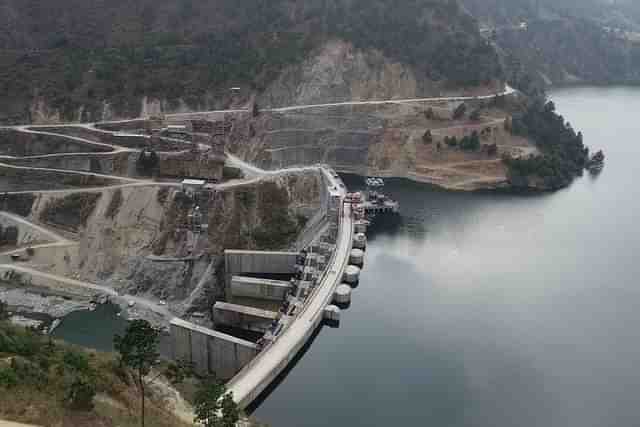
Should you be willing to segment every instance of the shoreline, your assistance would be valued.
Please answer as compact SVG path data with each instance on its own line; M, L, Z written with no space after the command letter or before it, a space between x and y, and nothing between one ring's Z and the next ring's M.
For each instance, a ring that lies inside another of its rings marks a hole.
M418 184L428 185L438 190L450 192L465 193L496 193L519 194L541 194L553 192L560 190L567 187L563 187L555 189L531 186L525 187L516 187L510 184L506 178L497 178L493 185L479 186L472 188L466 188L450 184L438 182L430 178L429 176L416 173L406 173L401 175L390 172L377 171L377 173L368 174L368 175L338 167L333 167L338 173L356 176L363 178L370 176L380 177L386 179L403 179Z

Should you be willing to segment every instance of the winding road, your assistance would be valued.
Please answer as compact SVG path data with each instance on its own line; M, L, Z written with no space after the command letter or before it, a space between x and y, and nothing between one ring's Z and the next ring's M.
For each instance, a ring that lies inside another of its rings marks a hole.
M505 89L501 92L493 94L476 96L460 96L438 97L413 98L403 99L372 100L368 101L348 101L332 103L308 104L271 108L267 108L260 110L267 112L286 112L310 109L319 108L347 106L398 104L434 102L461 102L475 100L485 100L494 98L497 96L506 96L518 92L509 85L505 85ZM216 110L197 112L166 114L166 118L182 118L191 116L213 114L242 113L249 113L250 109L230 109L228 110Z
M226 385L242 408L247 406L279 375L303 346L322 320L323 310L332 300L335 289L341 282L353 241L353 222L349 205L344 205L339 222L336 248L328 263L325 273L302 309L291 323L286 326L275 340L269 344ZM229 164L236 166L245 172L246 179L232 181L214 185L215 189L221 190L248 185L267 179L293 173L301 173L314 170L324 174L330 187L344 200L346 190L340 181L334 177L330 170L321 165L293 167L274 171L266 171L243 161L230 153L226 153ZM112 288L43 272L26 265L4 263L0 265L1 272L11 270L90 291L102 293L126 302L132 301L142 307L162 316L167 321L174 316L166 307L143 298L129 295L120 295ZM139 186L162 186L179 187L179 183L174 182L166 183L86 172L57 169L17 166L0 163L0 167L25 170L73 174L108 179L121 180L122 184L99 187L73 189L11 192L10 194L37 193L70 194L84 192L98 192L112 189ZM449 102L490 99L498 95L510 95L516 91L508 85L504 91L497 94L481 96L466 96L343 102L289 106L262 110L273 112L285 112L319 108L346 106L393 104L451 101ZM134 152L138 150L121 147L48 131L38 131L36 126L12 126L7 128L29 133L37 133L67 138L72 141L112 150L109 154L121 151ZM43 248L78 244L49 230L8 213L0 212L0 215L7 216L25 226L34 228L51 238L52 242L37 246ZM179 118L214 113L248 113L249 109L237 109L189 113L167 114L167 118ZM74 125L66 124L58 126L70 127L74 126L95 129L93 125L81 124ZM81 153L58 153L38 157L70 155ZM0 159L15 159L10 156L0 156ZM57 126L45 126L50 130ZM208 267L206 275L211 274ZM98 153L82 153L87 155Z

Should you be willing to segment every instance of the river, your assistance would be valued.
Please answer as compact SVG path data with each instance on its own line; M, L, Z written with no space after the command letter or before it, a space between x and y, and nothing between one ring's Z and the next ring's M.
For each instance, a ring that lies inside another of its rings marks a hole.
M639 254L640 250L640 203L634 181L640 158L640 120L640 88L572 88L553 91L551 95L560 113L585 134L585 142L594 149L604 148L607 156L605 169L597 179L586 174L569 188L552 194L514 195L450 193L402 180L389 180L385 190L400 201L403 221L399 227L378 227L371 235L360 285L354 292L351 307L343 313L340 329L323 329L309 350L254 413L257 418L277 427L324 426L387 426L588 427L640 425L640 341L637 326L640 322Z

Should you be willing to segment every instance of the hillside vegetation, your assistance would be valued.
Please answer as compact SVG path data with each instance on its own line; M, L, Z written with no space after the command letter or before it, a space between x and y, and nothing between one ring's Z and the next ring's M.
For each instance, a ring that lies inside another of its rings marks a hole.
M535 142L542 154L523 158L504 158L510 182L516 188L534 188L548 190L555 190L565 187L571 183L575 177L581 176L587 164L589 157L589 150L583 143L582 133L574 131L570 124L566 123L561 115L557 114L553 102L547 101L542 98L532 98L526 106L523 113L514 117L511 124L511 130L514 134L529 137Z
M0 392L4 396L0 401L0 419L31 423L43 426L104 427L120 426L126 427L139 425L136 405L137 399L133 380L128 372L120 366L114 355L82 350L59 341L53 341L32 330L10 325L4 321L0 321ZM164 402L159 397L152 397L147 407L147 425L169 427L185 425L168 411Z
M381 50L387 57L413 65L426 78L449 81L452 85L475 84L501 76L495 51L479 36L474 20L461 9L455 0L416 0L397 2L390 0L248 0L241 2L226 0L203 1L137 0L61 0L54 3L35 0L5 0L1 5L0 22L4 31L0 32L0 96L7 101L0 110L0 120L8 123L29 119L38 100L62 113L62 118L76 117L81 106L83 120L97 117L105 107L104 102L123 115L136 116L139 112L141 98L147 96L177 104L181 101L193 107L214 105L227 95L230 85L240 85L252 92L261 91L288 65L302 62L311 50L328 40L341 37L361 48Z
M545 85L582 82L595 83L635 83L640 81L640 38L637 33L640 29L640 4L631 0L624 0L613 2L602 0L462 0L467 10L494 31L491 37L502 53L508 79L526 91L531 85L541 86ZM518 25L523 22L527 23L526 30Z

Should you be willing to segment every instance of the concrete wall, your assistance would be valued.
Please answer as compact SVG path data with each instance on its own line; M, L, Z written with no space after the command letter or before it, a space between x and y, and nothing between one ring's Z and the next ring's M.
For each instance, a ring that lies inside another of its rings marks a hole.
M330 184L324 172L319 174L321 180L320 185L320 208L307 223L297 238L295 246L297 250L301 250L310 245L317 237L321 229L326 223L328 219L330 200L330 195L329 188Z
M231 276L242 274L294 274L297 253L293 252L271 252L259 251L237 250L225 250L225 267L226 283L228 287L231 283Z
M288 282L258 278L247 277L243 276L232 276L230 290L233 297L245 297L276 301L281 301L285 299L287 293L292 285Z
M232 336L208 329L176 318L171 321L170 329L171 341L171 353L173 360L183 360L193 363L195 371L200 375L214 374L221 379L228 379L232 377L238 372L258 354L258 349L255 344Z
M266 332L273 321L277 319L278 313L271 311L259 309L251 307L221 302L217 302L214 306L214 315L215 323L227 325L234 327L262 333Z

